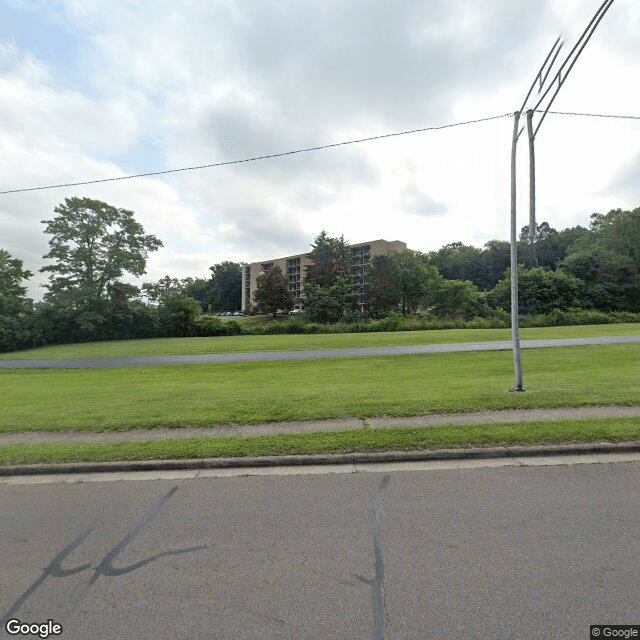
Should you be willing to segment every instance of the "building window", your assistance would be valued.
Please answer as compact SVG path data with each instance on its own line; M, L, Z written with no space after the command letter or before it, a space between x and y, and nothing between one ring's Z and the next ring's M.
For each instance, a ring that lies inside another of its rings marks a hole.
M286 265L288 281L289 281L289 290L296 301L300 299L300 257L287 259Z

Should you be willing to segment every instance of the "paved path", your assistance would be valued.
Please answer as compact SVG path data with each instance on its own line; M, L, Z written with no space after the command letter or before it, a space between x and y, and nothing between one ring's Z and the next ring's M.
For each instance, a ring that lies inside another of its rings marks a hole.
M201 364L270 361L283 361L356 357L384 356L498 350L509 350L513 347L511 341L491 341L442 344L413 345L386 347L316 350L251 352L247 353L129 357L93 359L37 360L0 360L0 369L50 369L73 368L103 368L136 366ZM584 338L572 338L533 340L521 340L522 349L599 345L633 343L640 343L640 334L631 336L607 336Z
M629 417L640 417L640 406L595 406L589 407L538 409L517 409L463 413L432 413L406 417L393 418L385 417L361 419L352 418L316 421L299 421L268 423L253 425L216 425L206 428L160 428L98 433L71 431L45 432L25 432L0 434L0 445L51 443L108 443L128 441L146 441L176 438L235 436L254 436L270 434L295 434L322 431L334 432L362 428L366 426L375 428L434 427L445 425L480 424L515 422L532 422L574 419Z

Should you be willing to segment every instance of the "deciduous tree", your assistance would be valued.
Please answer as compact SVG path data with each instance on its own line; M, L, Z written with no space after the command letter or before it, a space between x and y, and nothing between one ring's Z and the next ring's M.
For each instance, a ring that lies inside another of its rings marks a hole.
M373 258L368 269L367 278L370 282L368 295L373 306L379 305L383 307L400 306L403 314L416 309L424 300L429 290L435 286L442 278L435 267L427 264L428 258L424 254L408 250L400 252Z
M13 257L7 250L0 249L0 316L19 313L25 309L25 296L27 289L22 282L29 278L34 274L23 268L23 261Z
M528 314L550 313L555 308L563 310L581 307L581 294L585 284L579 279L561 270L555 272L541 267L528 269L519 264L519 313ZM509 311L511 307L511 297L510 293L511 279L510 268L505 276L487 296L489 303L494 307Z
M264 275L258 277L254 298L259 313L270 315L276 318L278 311L285 312L289 312L294 306L294 302L293 297L288 287L288 281L278 264L268 268Z
M33 329L32 314L28 314L25 302L26 288L22 282L32 276L31 272L24 269L22 260L15 258L6 250L0 250L0 351L12 351L29 345L32 339Z
M223 311L239 311L241 307L242 277L242 268L241 264L230 261L225 261L221 263L212 265L210 268L212 275L210 281L210 287L212 294L211 305Z
M117 208L96 199L72 197L55 208L56 217L42 222L47 225L45 231L53 237L49 240L50 252L43 257L54 261L40 270L51 274L44 298L64 307L100 313L102 303L107 300L109 291L127 273L137 276L144 275L148 254L162 246L162 242L153 235L146 234L141 224L136 221L132 211Z
M339 277L329 286L323 286L306 283L304 285L304 311L313 321L328 323L333 323L344 319L347 314L355 309L359 297L350 279L346 277Z

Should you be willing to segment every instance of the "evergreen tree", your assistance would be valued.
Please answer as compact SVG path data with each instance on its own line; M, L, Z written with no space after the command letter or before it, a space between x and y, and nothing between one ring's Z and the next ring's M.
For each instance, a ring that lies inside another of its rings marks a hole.
M339 277L348 277L349 267L349 249L345 242L344 237L332 238L323 230L315 239L311 251L307 254L310 264L306 266L306 274L305 283L326 287L333 285Z

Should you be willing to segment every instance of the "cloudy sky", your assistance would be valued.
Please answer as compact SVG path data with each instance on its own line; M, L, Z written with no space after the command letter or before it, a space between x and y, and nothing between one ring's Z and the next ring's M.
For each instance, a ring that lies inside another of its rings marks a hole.
M600 4L600 0L219 0L108 0L0 0L0 191L121 176L215 163L509 113L517 109L556 35L563 34L571 46ZM509 239L509 156L513 121L509 116L491 121L242 164L101 184L0 195L0 245L37 272L49 247L42 222L66 196L92 197L135 212L138 220L165 245L149 259L145 281L164 277L207 277L209 265L226 259L250 262L304 252L321 228L355 243L374 239L403 240L413 249L428 251L455 241L481 246L490 239ZM536 141L539 219L558 229L587 223L590 212L640 207L640 121L548 116ZM640 115L640 6L637 0L616 0L573 70L554 105L554 110ZM521 144L519 191L527 196L526 144ZM31 280L30 295L42 298L42 273ZM526 204L522 202L518 220L526 224Z

